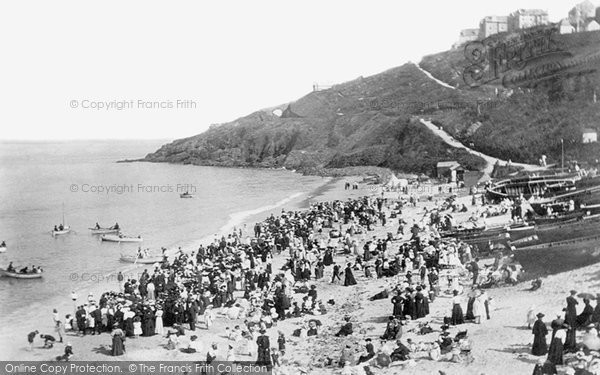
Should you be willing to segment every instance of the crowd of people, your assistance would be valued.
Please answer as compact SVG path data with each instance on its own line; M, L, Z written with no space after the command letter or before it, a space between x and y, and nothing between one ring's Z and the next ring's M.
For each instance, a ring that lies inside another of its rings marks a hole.
M489 319L489 298L486 292L477 289L478 270L469 246L451 238L441 238L439 217L446 211L455 209L452 202L444 201L409 224L401 212L418 204L416 199L393 201L378 197L364 197L341 201L313 203L308 210L283 212L256 224L250 234L244 227L188 253L179 250L143 272L138 279L125 279L120 290L105 292L96 300L92 294L84 304L75 303L75 312L55 321L61 341L65 330L71 330L82 336L109 333L111 337L110 353L116 357L126 352L126 339L159 335L165 338L167 351L178 349L188 353L197 353L206 349L206 361L214 360L218 347L217 342L205 347L199 339L202 329L210 330L217 317L233 322L244 321L226 333L230 341L227 358L255 358L259 364L277 365L285 353L285 335L280 332L276 347L271 345L267 332L282 320L309 317L301 328L290 334L301 337L321 335L321 322L317 317L328 313L326 304L319 296L318 285L326 282L349 288L357 284L357 274L362 279L390 279L394 286L393 292L373 299L391 298L392 306L388 324L377 341L397 343L388 354L384 344L375 351L371 337L365 343L365 353L355 359L340 341L342 355L337 364L341 366L414 360L413 353L426 350L430 359L459 362L470 359L470 343L465 330L451 339L450 328L467 322L480 323L484 316ZM423 334L434 332L426 320L430 312L430 306L442 292L454 297L438 339L428 343L401 342L403 326L418 324L417 330ZM397 223L398 231L381 238L367 236L377 225L391 227ZM353 334L352 323L347 320L335 336L344 337ZM273 269L274 257L287 257L282 268ZM465 286L459 280L472 277L475 287ZM467 294L466 315L461 309ZM464 264L472 264L470 272Z
M532 333L534 337L531 353L541 358L534 368L534 375L557 374L557 366L566 365L569 372L581 374L600 374L600 337L598 333L600 322L600 294L594 295L586 293L577 294L576 290L571 290L570 295L566 297L566 306L563 310L564 314L557 314L555 319L551 320L549 328L544 320L545 314L539 311L533 319L531 311L528 315L528 328L533 321ZM579 341L577 339L577 331L584 331ZM578 313L578 305L583 304L583 309ZM591 300L597 300L595 306L591 306ZM569 353L576 354L573 356L565 357Z

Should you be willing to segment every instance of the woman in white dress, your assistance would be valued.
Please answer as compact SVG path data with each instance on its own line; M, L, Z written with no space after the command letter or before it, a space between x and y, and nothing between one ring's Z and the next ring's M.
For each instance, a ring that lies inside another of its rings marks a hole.
M163 312L162 307L159 306L155 314L155 334L161 335L161 337L164 333L163 320Z
M473 304L473 314L475 318L475 322L476 324L480 324L481 320L481 316L485 313L483 299L482 301L481 295L481 291L476 289L475 294L475 300Z

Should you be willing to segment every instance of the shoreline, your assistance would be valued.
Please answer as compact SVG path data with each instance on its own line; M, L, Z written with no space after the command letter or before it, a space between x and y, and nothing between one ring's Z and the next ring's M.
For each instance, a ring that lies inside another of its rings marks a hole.
M125 279L130 278L138 279L144 270L153 267L149 264L143 265L123 263L122 267L118 267L107 274L100 274L92 271L87 272L83 269L76 280L72 278L73 274L63 276L70 277L74 283L85 282L86 285L77 286L65 291L61 296L52 296L31 306L25 306L17 310L19 312L31 309L44 309L42 313L36 315L43 320L36 320L32 322L21 322L18 326L4 325L0 328L0 337L12 337L23 338L30 332L38 328L42 334L47 333L56 336L52 324L52 309L56 307L62 321L67 313L74 314L74 305L70 299L70 293L73 289L78 296L78 305L84 303L89 292L97 299L105 292L111 290L118 291L117 273L122 272ZM316 198L335 187L336 178L323 177L324 183L311 191L298 193L266 206L262 206L252 210L235 212L229 215L228 221L214 233L205 235L198 239L187 241L168 246L166 251L167 255L174 254L180 246L183 252L190 252L196 250L200 244L209 244L214 238L231 233L233 227L239 228L246 225L247 229L245 235L251 231L254 223L265 220L271 213L279 213L283 206L287 210L303 210L308 209L308 200ZM22 348L16 347L10 343L0 339L0 360L13 358L13 354L21 354ZM239 220L235 220L235 215L243 214ZM47 316L47 323L37 324L44 321L43 316ZM85 274L88 280L81 280ZM34 282L41 280L30 280Z

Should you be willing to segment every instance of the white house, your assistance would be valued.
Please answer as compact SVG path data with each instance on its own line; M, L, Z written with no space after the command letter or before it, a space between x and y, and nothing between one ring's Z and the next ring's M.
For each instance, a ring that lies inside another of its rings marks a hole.
M584 130L583 128L582 141L584 143L593 143L597 142L597 132L595 129L589 128L585 128Z
M575 27L572 25L571 24L567 18L565 18L561 20L559 24L559 33L562 34L567 34L574 33L575 31Z
M600 25L597 21L593 20L590 20L583 25L583 31L596 31L600 30Z

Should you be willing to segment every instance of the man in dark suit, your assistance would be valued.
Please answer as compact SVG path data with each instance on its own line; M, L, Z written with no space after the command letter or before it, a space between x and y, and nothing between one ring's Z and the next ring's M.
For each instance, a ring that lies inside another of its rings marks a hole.
M187 308L187 317L190 327L190 331L195 331L195 327L198 313L198 307L195 300L191 300L193 301L188 301Z
M270 343L269 337L266 335L266 331L264 329L260 331L261 335L258 337L256 342L258 347L258 355L256 364L258 365L271 366Z

